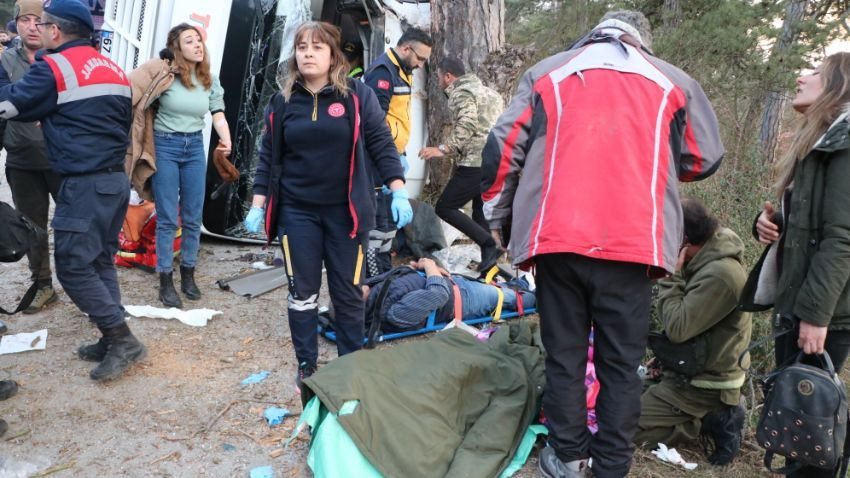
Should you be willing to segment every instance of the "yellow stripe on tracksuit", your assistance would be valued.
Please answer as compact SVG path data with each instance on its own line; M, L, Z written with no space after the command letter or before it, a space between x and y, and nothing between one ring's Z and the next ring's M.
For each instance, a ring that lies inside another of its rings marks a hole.
M359 285L361 276L363 259L363 251L362 244L358 245L358 250L355 268L354 278L353 281L354 285Z
M285 271L290 277L294 277L294 271L291 263L289 246L288 241L288 236L284 234L281 242L281 246L284 256L286 271Z

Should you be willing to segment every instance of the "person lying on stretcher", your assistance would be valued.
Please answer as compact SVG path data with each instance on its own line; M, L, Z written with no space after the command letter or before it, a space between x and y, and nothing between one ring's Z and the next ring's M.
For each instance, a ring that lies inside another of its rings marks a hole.
M423 258L406 266L397 267L388 272L366 280L361 287L366 305L366 320L367 326L374 317L379 317L383 332L413 330L423 327L432 311L436 311L435 323L447 323L454 318L456 300L460 298L462 318L477 318L490 315L497 307L501 290L504 310L518 310L517 295L520 294L520 309L530 309L536 306L535 296L524 279L518 279L496 286L450 274L430 259ZM390 285L382 302L380 296L386 284ZM417 272L424 271L424 276Z

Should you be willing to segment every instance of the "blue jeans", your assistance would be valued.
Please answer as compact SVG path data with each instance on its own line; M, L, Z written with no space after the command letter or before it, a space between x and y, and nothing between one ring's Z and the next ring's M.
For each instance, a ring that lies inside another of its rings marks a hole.
M460 292L462 301L463 318L477 318L489 315L494 311L498 303L498 291L496 287L476 281L468 280L456 275L452 277ZM508 288L501 288L504 295L503 308L509 310L516 310L516 292ZM535 298L534 294L523 294L523 307L527 309L535 307Z
M202 133L168 133L155 131L154 136L157 172L151 177L157 216L156 236L157 272L170 273L173 268L173 244L178 226L178 212L182 223L181 265L185 267L195 267L198 256L206 177L206 158L204 153Z

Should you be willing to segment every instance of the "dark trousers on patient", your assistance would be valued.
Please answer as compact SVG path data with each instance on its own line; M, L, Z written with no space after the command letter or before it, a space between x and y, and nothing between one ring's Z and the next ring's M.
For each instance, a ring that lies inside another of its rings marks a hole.
M435 212L442 219L463 233L480 246L486 245L492 241L488 225L483 214L483 202L481 196L481 167L463 167L456 168L435 206ZM459 209L472 200L472 218Z
M334 329L337 335L337 349L340 356L361 349L364 339L364 303L359 286L363 256L362 244L359 237L350 238L353 222L347 205L333 206L306 206L283 204L279 235L286 233L289 251L288 259L291 263L295 286L295 290L290 290L288 297L288 321L297 360L315 366L318 356L318 297L321 284L323 263L326 269L329 293L334 309Z
M648 331L650 300L650 283L645 265L595 259L573 254L560 253L536 256L537 305L540 318L541 335L546 352L546 385L543 397L543 408L549 430L548 443L562 461L567 462L593 457L593 473L597 477L623 477L628 473L633 452L632 438L638 426L642 385L637 369L644 354ZM591 435L587 428L585 378L590 326L594 327L594 359L597 376L601 386L596 408L599 429L597 434Z
M836 372L840 373L850 352L850 331L829 330L826 337L825 348L831 359L835 368ZM788 361L796 357L800 350L797 345L798 335L797 330L775 339L775 356L777 367L780 367ZM838 468L833 470L813 467L804 467L788 476L794 478L831 478L836 476Z

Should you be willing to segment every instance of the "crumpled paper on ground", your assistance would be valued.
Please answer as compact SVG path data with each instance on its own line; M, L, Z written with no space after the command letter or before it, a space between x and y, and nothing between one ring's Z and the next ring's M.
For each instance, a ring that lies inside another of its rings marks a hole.
M4 335L0 340L0 355L23 352L33 350L44 350L46 347L47 329L42 329L32 333L20 333L12 335Z
M144 317L164 319L176 319L187 325L197 327L202 327L206 326L209 319L216 315L222 315L221 311L203 308L199 309L183 310L175 308L166 309L149 306L131 306L124 306L127 313L135 317Z
M664 443L658 443L658 449L651 452L661 460L667 462L681 466L688 470L693 470L697 467L697 463L689 463L684 460L675 448L668 448Z

